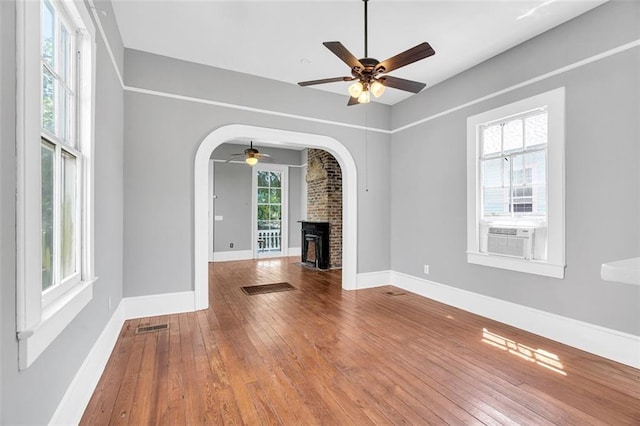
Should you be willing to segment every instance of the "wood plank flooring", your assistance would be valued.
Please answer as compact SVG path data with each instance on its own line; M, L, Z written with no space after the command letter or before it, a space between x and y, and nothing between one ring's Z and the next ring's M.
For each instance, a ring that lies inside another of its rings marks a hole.
M476 425L518 424L525 425L640 425L640 371L389 286L350 292L341 291L340 271L318 272L299 265L296 257L210 264L210 308L204 311L127 321L101 379L82 418L82 425L130 424L134 425L231 424L338 425L393 424ZM296 290L248 296L242 291L241 286L289 282ZM169 330L135 335L136 326L169 323Z

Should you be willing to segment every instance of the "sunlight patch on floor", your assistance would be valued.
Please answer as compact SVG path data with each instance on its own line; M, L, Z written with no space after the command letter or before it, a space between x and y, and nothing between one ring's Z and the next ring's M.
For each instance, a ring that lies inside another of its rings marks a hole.
M485 343L506 351L527 361L534 362L538 365L565 376L568 374L563 370L563 366L558 356L542 349L534 349L499 335L483 328L483 334L482 341Z

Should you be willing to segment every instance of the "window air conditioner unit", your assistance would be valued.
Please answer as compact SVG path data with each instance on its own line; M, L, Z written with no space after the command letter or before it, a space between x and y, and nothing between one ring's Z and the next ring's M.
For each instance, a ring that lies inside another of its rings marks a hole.
M488 231L487 246L487 252L491 254L495 254L526 259L533 259L534 228L512 228L490 227Z

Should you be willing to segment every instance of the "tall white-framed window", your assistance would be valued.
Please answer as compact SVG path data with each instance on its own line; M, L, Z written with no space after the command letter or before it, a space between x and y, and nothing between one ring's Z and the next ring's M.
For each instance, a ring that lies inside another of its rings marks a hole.
M260 163L252 168L252 188L253 208L252 219L253 223L252 230L252 250L255 258L288 256L288 184L289 168L284 165Z
M467 161L468 169L467 192L467 259L470 263L560 278L564 275L564 87L469 117L467 121Z
M35 2L18 2L16 14L17 23L17 153L18 184L17 205L18 240L17 267L17 333L19 341L19 368L27 368L92 299L93 269L93 137L95 58L95 30L88 11L83 1L59 0L43 0Z

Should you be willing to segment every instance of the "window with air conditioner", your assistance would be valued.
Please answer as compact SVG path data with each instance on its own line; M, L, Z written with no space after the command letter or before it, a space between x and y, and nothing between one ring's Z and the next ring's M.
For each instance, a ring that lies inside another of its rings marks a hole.
M467 254L468 262L488 266L562 278L564 272L564 90L561 88L469 117L467 122L468 200L468 241Z

